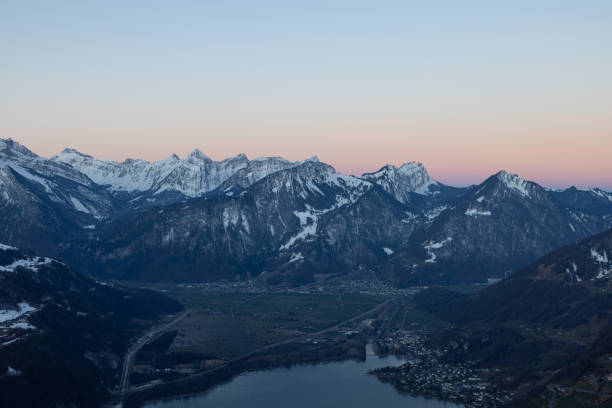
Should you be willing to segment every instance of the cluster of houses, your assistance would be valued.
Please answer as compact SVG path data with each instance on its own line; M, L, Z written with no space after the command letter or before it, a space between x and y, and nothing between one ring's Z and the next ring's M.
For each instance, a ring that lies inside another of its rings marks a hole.
M512 393L498 389L486 380L493 373L487 369L479 369L460 364L449 364L441 361L438 352L426 347L424 334L417 331L394 331L390 335L378 340L382 347L395 353L400 353L408 358L407 362L401 366L390 369L377 370L372 373L384 381L392 383L398 391L409 394L418 395L462 403L469 407L500 407L507 406L513 397Z

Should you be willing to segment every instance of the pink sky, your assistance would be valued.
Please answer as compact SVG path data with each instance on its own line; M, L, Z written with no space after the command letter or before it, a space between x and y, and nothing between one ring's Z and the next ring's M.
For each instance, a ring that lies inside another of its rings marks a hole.
M612 141L605 126L585 126L589 138L582 137L583 127L566 125L553 128L532 124L526 129L507 127L501 132L480 124L455 126L453 131L442 126L420 127L416 129L394 129L383 126L377 131L375 123L370 129L353 127L323 129L299 127L294 133L284 128L267 127L258 131L223 127L202 129L202 134L217 133L218 137L199 136L199 132L181 128L116 130L104 134L103 130L53 132L45 138L32 134L15 139L40 155L49 157L59 153L65 147L71 147L99 158L121 161L128 157L159 161L173 153L183 157L196 148L217 161L244 152L251 158L261 156L280 156L293 160L299 160L316 155L323 161L332 165L342 173L359 175L365 172L375 171L387 163L398 165L408 161L421 161L433 177L446 184L459 186L478 183L501 169L517 173L523 177L549 187L563 187L573 185L584 187L598 186L612 191Z

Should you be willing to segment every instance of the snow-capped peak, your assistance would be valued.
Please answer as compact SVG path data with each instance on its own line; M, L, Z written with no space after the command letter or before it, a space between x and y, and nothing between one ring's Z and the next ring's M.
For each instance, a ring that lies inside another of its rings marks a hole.
M389 164L385 166L378 171L373 173L366 173L361 177L379 185L388 192L396 197L399 201L404 202L408 201L407 193L415 193L423 195L427 195L432 194L431 187L438 185L440 184L430 177L422 163L416 162L408 162L401 165L399 168Z
M32 152L27 148L19 143L10 138L6 139L0 139L0 156L17 157L21 157L34 158L39 157Z
M244 180L240 184L246 186L276 171L296 165L303 162L294 163L279 157L270 157L260 158L250 161L244 153L219 161L214 161L196 148L188 155L182 159L173 154L164 160L152 162L140 159L127 159L122 163L113 161L97 159L91 156L82 154L71 149L65 149L62 153L52 159L56 162L66 163L87 176L96 183L107 187L111 192L150 193L154 196L167 192L178 193L188 197L198 197L215 189L242 170Z
M188 155L188 158L193 158L198 159L204 161L211 161L211 159L200 151L200 150L196 148Z
M422 163L412 161L414 162L407 162L402 164L399 168L399 170L403 173L407 173L411 174L417 172L428 174Z
M506 171L502 170L495 175L496 179L498 180L509 189L517 192L521 195L525 197L529 197L529 182L522 178L516 174L510 173Z
M60 153L63 155L76 155L78 156L91 158L92 156L85 154L82 153L75 149L71 148L66 148Z
M78 183L89 186L92 182L80 172L76 171L70 166L37 155L24 146L11 139L0 139L0 166L8 166L14 171L23 177L36 182L42 185L48 193L56 195L52 192L54 183L50 179L59 176ZM57 196L52 199L59 200Z

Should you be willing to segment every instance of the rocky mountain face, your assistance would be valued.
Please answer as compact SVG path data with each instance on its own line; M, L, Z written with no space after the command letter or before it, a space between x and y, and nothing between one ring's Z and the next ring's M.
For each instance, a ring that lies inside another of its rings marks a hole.
M162 208L149 209L128 215L101 227L99 245L94 246L87 257L92 263L82 266L99 273L111 271L122 277L145 279L185 278L195 280L235 279L261 275L273 282L289 281L294 284L312 280L314 273L329 273L349 270L361 263L372 263L388 257L401 239L406 240L416 223L406 221L406 207L369 182L336 173L331 166L315 161L307 162L272 174L241 191L214 195ZM144 272L147 276L134 276Z
M432 210L451 203L466 192L469 188L458 188L445 185L431 178L422 163L414 162L409 162L397 167L388 164L376 172L363 174L362 178L377 184L398 201L402 203L411 203Z
M115 211L112 198L107 192L84 175L70 166L39 157L26 148L11 140L0 140L0 211L1 215L0 232L2 239L15 245L34 248L48 255L57 253L59 243L87 237L100 219L110 217Z
M48 254L57 254L91 273L128 279L190 281L258 278L263 282L296 284L367 267L397 285L464 283L499 278L560 245L572 243L612 226L612 194L599 189L551 191L503 170L478 185L465 188L448 187L432 179L421 163L408 163L398 167L387 165L377 172L357 177L342 175L315 158L295 163L276 157L250 160L242 154L216 163L197 150L181 160L175 155L157 163L129 159L122 163L100 160L68 149L52 159L40 158L14 141L4 140L0 146L0 204L2 208L0 232L8 243L27 246Z
M549 191L562 205L572 211L572 217L580 221L581 213L594 214L599 216L608 221L611 217L609 209L612 201L612 193L603 190L598 188L584 189L578 189L575 187L571 187L564 190Z
M97 282L76 272L57 260L22 251L0 243L0 406L97 406L107 397L109 389L118 382L122 358L133 336L138 335L163 314L179 312L183 308L179 303L158 293L128 289Z
M379 185L387 192L395 197L399 202L406 202L410 201L410 194L413 193L424 195L434 195L440 188L441 184L431 178L422 163L412 162L402 164L399 168L392 165L387 165L376 172L372 173L365 173L362 177Z
M73 149L65 149L61 154L52 158L52 162L68 164L120 199L124 204L133 209L158 205L166 205L202 196L216 189L230 178L240 186L247 186L274 172L291 167L297 164L284 159L275 157L250 160L243 154L217 162L212 160L197 149L181 160L175 153L163 161L151 162L139 159L128 159L121 163L112 161L102 160L80 153ZM232 188L228 184L225 189Z
M525 180L516 175L501 171L474 188L469 190L453 205L447 208L425 229L416 234L405 252L399 254L386 266L387 273L399 275L400 284L429 284L439 282L455 283L484 276L503 278L507 274L552 249L598 232L603 228L612 227L610 216L612 208L608 202L601 202L597 208L591 208L586 203L583 207L569 206L558 198L559 193L551 192L534 183Z

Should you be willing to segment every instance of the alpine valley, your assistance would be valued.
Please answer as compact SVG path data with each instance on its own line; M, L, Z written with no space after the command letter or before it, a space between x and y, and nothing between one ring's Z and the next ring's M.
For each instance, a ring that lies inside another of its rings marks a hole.
M400 406L447 403L473 407L611 407L612 398L612 194L599 188L552 190L502 170L477 185L453 188L431 178L422 163L410 162L358 176L340 174L316 157L296 162L277 157L248 158L243 154L217 162L197 150L182 159L173 154L158 163L133 158L120 162L101 160L69 148L51 158L41 157L12 139L0 139L0 406L57 407L142 406L153 401L160 406L188 407L191 400L162 401L167 397L217 392L243 373L254 377L264 369L294 367L317 362L318 379L326 382L327 401L345 401L347 391L364 406L376 405L380 392L393 392ZM369 386L338 387L330 382L336 369L344 380ZM253 381L264 406L282 404L259 389L264 382ZM232 406L232 391L215 395L223 406ZM373 352L381 358L364 369ZM379 380L410 396L405 399ZM383 360L390 353L398 359Z

